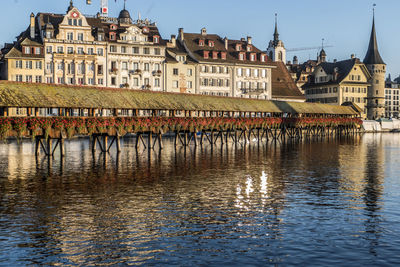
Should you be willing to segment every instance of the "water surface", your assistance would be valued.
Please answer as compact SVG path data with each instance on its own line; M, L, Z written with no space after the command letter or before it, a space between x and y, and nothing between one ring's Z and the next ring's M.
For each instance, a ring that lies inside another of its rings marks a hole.
M60 160L58 154L49 162L46 157L34 158L32 145L29 140L22 143L12 142L0 145L0 265L115 265L130 264L191 266L196 265L220 266L225 265L305 265L309 266L366 265L394 265L400 263L400 134L369 134L360 137L299 143L237 146L174 149L172 142L166 142L164 150L151 152L150 158L146 151L135 151L133 139L125 139L122 152L118 157L113 149L109 155L90 152L88 139L77 139L67 142L65 159Z

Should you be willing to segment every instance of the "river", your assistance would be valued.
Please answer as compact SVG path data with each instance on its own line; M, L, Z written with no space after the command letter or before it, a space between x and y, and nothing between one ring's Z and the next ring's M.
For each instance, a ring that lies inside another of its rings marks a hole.
M303 265L308 266L367 265L394 265L400 263L400 134L367 134L362 136L341 139L306 141L299 143L235 146L174 149L173 141L167 141L162 152L135 151L133 138L124 140L122 153L118 156L114 149L107 155L90 152L88 139L76 139L66 142L66 157L61 160L57 154L50 162L45 156L35 159L31 141L0 143L0 265L132 265L227 266Z

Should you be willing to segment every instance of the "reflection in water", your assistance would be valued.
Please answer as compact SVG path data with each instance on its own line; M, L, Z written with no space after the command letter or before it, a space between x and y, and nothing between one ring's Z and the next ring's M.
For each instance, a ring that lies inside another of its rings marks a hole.
M360 264L393 263L400 260L395 251L400 244L397 205L400 195L394 195L400 188L400 182L395 179L400 173L394 162L400 157L399 135L369 135L347 139L278 144L191 148L174 148L171 140L162 151L157 151L135 150L134 140L125 139L123 153L92 154L86 139L68 141L66 148L67 157L61 160L56 157L52 160L32 156L33 148L29 141L19 145L15 143L0 146L0 265L31 264L88 265L102 264L235 265L295 264L300 265L331 265L351 260ZM386 168L390 168L390 175L385 175Z

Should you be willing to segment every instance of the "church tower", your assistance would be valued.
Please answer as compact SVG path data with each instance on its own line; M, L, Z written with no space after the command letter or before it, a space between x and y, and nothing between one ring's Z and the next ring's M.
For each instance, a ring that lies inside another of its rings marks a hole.
M378 47L375 28L375 24L374 13L373 18L372 27L369 45L368 50L365 57L363 61L367 67L371 75L370 86L368 87L367 100L367 118L373 120L381 118L385 116L385 92L384 94L385 83L386 65L381 57L379 52Z
M270 59L275 62L280 61L286 64L286 50L283 43L279 38L278 28L277 23L277 14L275 14L275 24L274 39L270 41L269 45L267 49L267 53Z

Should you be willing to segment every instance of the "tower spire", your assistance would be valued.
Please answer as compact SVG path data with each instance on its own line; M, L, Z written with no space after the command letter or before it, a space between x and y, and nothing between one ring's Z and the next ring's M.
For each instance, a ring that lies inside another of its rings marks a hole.
M374 4L373 7L373 17L371 34L369 44L368 50L363 62L366 64L385 64L379 53L375 27L375 8L376 4Z
M275 25L274 38L274 42L276 46L279 41L279 36L277 22L277 13L275 13Z

